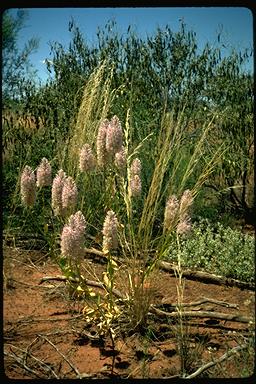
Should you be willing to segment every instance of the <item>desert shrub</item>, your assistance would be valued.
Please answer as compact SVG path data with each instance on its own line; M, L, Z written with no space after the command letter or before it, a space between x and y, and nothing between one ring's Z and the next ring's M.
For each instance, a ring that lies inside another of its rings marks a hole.
M181 239L182 261L182 265L189 268L200 269L227 277L230 277L244 281L250 282L254 282L254 274L255 262L254 258L255 244L255 240L252 235L244 234L239 231L229 227L225 227L219 222L214 225L210 223L208 219L202 219L193 224L193 229L191 235L187 238ZM167 259L173 261L177 261L177 247L174 240L169 249Z

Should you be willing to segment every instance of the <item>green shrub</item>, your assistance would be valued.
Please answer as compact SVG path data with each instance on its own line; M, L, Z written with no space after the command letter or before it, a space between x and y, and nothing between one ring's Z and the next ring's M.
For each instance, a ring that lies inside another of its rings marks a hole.
M214 225L210 223L207 219L200 219L198 222L193 224L193 231L189 238L182 238L180 243L182 254L182 265L189 268L202 269L209 272L249 282L254 282L254 250L255 242L254 237L240 232L229 227L225 228L222 224L218 222ZM176 244L174 240L169 247L168 259L176 262L178 251Z

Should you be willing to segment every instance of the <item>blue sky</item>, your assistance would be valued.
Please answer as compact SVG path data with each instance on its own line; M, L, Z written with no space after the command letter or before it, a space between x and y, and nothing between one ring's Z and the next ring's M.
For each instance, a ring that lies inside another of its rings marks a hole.
M38 76L44 81L47 77L47 72L43 60L50 57L50 49L49 42L53 42L57 41L68 47L72 35L68 32L68 24L72 16L88 42L92 43L96 42L96 32L98 26L103 27L109 19L114 19L117 23L117 28L120 33L125 33L130 23L140 36L145 37L152 34L158 26L163 28L167 23L174 32L178 30L180 25L179 20L183 19L188 28L196 32L199 47L203 47L208 40L211 45L215 45L217 40L217 34L220 30L222 24L222 34L225 45L232 46L237 49L240 49L253 47L253 16L249 9L241 7L185 7L179 8L175 7L143 8L132 7L126 8L118 7L116 8L28 8L29 16L24 28L20 33L18 44L21 48L32 37L36 37L40 39L39 48L37 53L33 54L30 59L34 66L38 71ZM252 60L247 68L253 70L253 65ZM11 10L16 14L16 9Z

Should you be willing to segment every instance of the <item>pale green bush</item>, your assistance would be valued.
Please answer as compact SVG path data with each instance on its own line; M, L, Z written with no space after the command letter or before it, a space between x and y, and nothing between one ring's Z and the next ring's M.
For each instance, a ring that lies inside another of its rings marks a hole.
M254 259L255 249L255 240L253 236L242 233L238 230L233 229L229 227L225 227L219 222L214 225L205 219L201 219L196 223L194 223L192 232L189 237L182 237L180 243L182 255L182 266L194 269L202 269L209 272L249 282L254 282L255 263ZM167 258L176 262L178 250L175 240L171 243Z

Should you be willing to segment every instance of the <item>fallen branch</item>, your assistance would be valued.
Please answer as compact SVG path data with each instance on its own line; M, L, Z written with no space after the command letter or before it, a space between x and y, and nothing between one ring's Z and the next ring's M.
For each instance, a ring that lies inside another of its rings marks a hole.
M196 311L184 311L181 316L188 317L205 317L225 320L228 321L233 321L246 323L253 322L252 318L245 317L238 314L232 314L232 315L216 312L200 311L194 312ZM216 304L237 308L237 304L231 304L220 301L205 298L197 302L191 303L183 304L183 307L197 305L201 304L205 302L212 302ZM151 304L150 311L160 316L177 317L181 315L177 311L169 312L164 311L159 309L152 305ZM71 280L69 281L79 282L79 279L75 278L69 278L62 276L58 275L54 277L46 277L42 278L39 284L45 281L54 280L62 281L66 281ZM84 279L84 282L89 285L94 286L107 290L107 287L102 283L90 280ZM118 289L113 289L113 294L122 299L125 299L125 297ZM176 308L178 304L171 304L172 308Z
M208 363L199 368L198 370L191 374L183 378L187 379L191 379L194 378L211 367L225 360L235 353L247 347L247 345L241 345L243 346L238 346L232 349L223 355L219 358Z
M25 356L21 357L14 355L16 357L16 361L20 363L24 368L31 372L31 368L28 367L27 360L27 356L34 360L44 369L49 373L50 372L54 378L59 379L58 375L56 373L52 368L52 367L36 357L31 353L28 350L31 345L26 348L28 349L24 350L14 345L10 344L11 348L15 348L20 351L24 353ZM36 338L33 342L33 343L37 342L38 338Z
M12 328L6 331L7 332L12 332L17 327L23 324L33 323L44 322L55 322L68 321L76 319L81 318L85 315L81 314L75 316L63 318L44 318L46 319L40 318L30 318L20 319L16 321L8 321L7 320L6 325L12 325Z
M236 304L229 303L222 301L217 300L210 298L204 298L200 300L195 302L186 303L182 303L182 307L188 307L201 305L207 303L211 303L229 308L234 308L238 309L240 305ZM163 305L167 305L175 308L178 304L179 303L175 303L161 302L163 303L158 305L160 306Z
M253 283L249 283L241 281L231 278L227 278L222 276L211 274L207 272L200 271L196 271L187 269L182 271L182 274L185 278L198 281L201 281L205 283L210 283L218 285L223 285L232 287L234 286L242 289L255 290L255 286ZM170 263L164 261L160 261L159 263L159 267L164 270L169 272L173 272L175 274L176 270L176 266Z
M188 279L205 282L206 283L210 283L218 285L224 285L232 287L234 286L242 289L255 290L255 284L241 281L232 278L228 278L221 276L202 271L196 271L187 269L182 272L183 276ZM89 254L93 254L101 257L101 261L107 262L107 256L102 252L96 249L92 248L84 248L85 254L85 258ZM177 267L174 265L165 261L160 261L158 264L159 267L164 270L175 274ZM118 258L114 258L115 262L125 262L125 260Z
M235 314L231 315L217 312L199 311L195 312L196 311L182 311L182 317L190 317L209 318L218 319L237 322L248 323L253 322L253 318L244 317L239 314ZM152 312L160 316L175 317L180 317L180 313L178 312L167 312L159 309L151 305L150 310Z
M16 361L19 365L27 371L33 374L34 375L36 376L34 377L43 378L38 374L39 373L30 368L25 364L24 365L23 359L19 357L12 353L9 353L4 351L4 355L8 357L10 357Z
M48 276L44 277L40 280L39 285L46 281L56 280L57 281L64 281L64 282L68 281L72 282L79 283L82 281L77 278L69 277L67 277L62 275L59 275L55 276ZM83 278L82 282L86 284L87 285L97 287L101 289L108 290L107 286L103 283L92 280L84 279ZM113 287L112 293L116 296L122 299L126 298L125 297L120 291L114 288Z
M61 351L50 341L47 337L40 334L38 336L40 337L51 345L57 352L68 364L75 373L76 373L77 377L77 378L81 379L83 377L80 373L79 371Z

